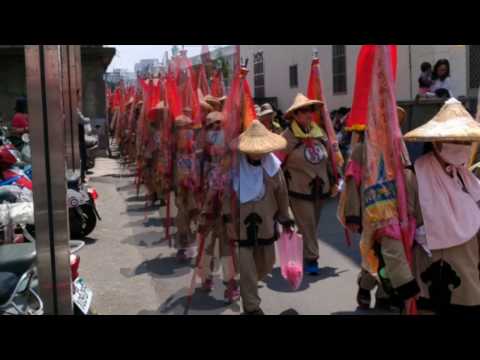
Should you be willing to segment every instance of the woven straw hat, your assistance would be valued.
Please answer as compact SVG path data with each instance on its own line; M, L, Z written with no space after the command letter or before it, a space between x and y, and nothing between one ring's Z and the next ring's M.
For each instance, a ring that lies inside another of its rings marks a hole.
M157 105L148 112L148 117L150 120L154 120L156 115L160 112L164 112L166 109L165 103L164 101L160 101Z
M243 133L242 133L238 139L238 150L244 153L251 154L265 154L276 151L285 149L287 147L287 143L286 139L279 135L272 133L258 120L254 120L250 127Z
M187 116L183 114L175 118L175 127L182 127L192 125L193 123L192 119Z
M255 104L254 106L255 108L255 112L257 117L259 117L261 111L261 107Z
M214 123L219 121L222 122L224 121L224 117L223 113L216 111L209 113L206 120L206 125L207 127Z
M203 100L207 103L214 108L217 107L221 106L221 103L219 99L209 94L210 95L206 95Z
M407 115L406 111L402 108L398 106L397 107L397 112L398 120L401 127L405 120Z
M126 104L126 106L130 106L131 105L135 102L135 98L132 96Z
M214 111L213 107L205 101L204 100L200 100L199 102L202 109L206 111L208 113L212 112L213 111Z
M296 97L292 106L288 109L286 114L285 117L287 119L292 119L293 115L294 112L300 109L305 108L310 106L314 106L318 108L318 109L324 104L321 101L308 99L304 94L298 93Z
M273 107L268 103L266 103L261 106L259 114L260 117L266 116L274 113Z
M407 133L404 138L406 141L419 142L452 141L467 141L475 142L480 141L480 124L476 122L459 101L453 97L445 102L445 103L436 116L424 125Z

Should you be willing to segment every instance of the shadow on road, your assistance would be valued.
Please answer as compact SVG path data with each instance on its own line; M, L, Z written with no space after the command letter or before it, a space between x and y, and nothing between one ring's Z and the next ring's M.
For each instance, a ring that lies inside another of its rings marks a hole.
M160 205L156 205L146 208L144 204L140 206L139 205L133 206L127 206L127 208L126 212L129 213L142 213L152 211L158 211L161 207Z
M83 239L82 239L85 243L87 245L92 245L96 243L97 241L97 239L95 238L87 237Z
M124 226L128 228L131 227L164 227L167 223L167 222L166 218L150 217L145 221L145 218L136 220L129 222ZM174 218L170 219L170 229L174 229L175 228L174 223Z
M351 260L357 265L361 265L361 259L358 247L358 236L352 234L352 247L349 247L346 243L344 230L337 218L337 211L338 201L332 199L325 203L321 216L318 235L321 242L327 244ZM321 257L319 261L323 261Z
M174 257L159 257L151 260L147 260L142 263L134 269L125 268L121 268L120 271L121 274L128 278L134 277L140 275L147 274L154 278L165 278L178 277L183 276L191 272L193 267L191 262L182 263L178 263Z
M144 194L137 197L136 195L132 196L129 197L124 200L127 202L141 202L145 203L146 199L147 201L147 196Z
M129 174L114 174L102 175L102 177L106 178L110 177L111 178L132 178L136 176L136 174L135 173L131 173Z
M136 189L136 185L132 182L129 182L128 184L120 186L117 186L117 191L120 192L131 190L135 190Z
M121 243L146 248L165 247L169 245L164 233L161 233L157 231L149 231L151 232L137 233L132 235L122 240ZM176 232L176 228L172 228L170 232L172 241L173 243L175 238Z
M350 270L343 270L338 272L336 268L328 267L324 267L320 269L320 274L317 276L312 276L305 274L301 285L297 291L293 291L287 281L282 277L281 273L281 269L278 267L273 270L271 275L267 277L266 284L269 289L274 291L281 292L299 292L307 290L310 286L310 285L323 280L334 277L339 277L343 273Z
M346 316L393 316L400 315L399 313L384 311L377 310L373 309L368 310L362 309L357 308L356 310L352 311L340 311L332 313L329 315Z
M215 278L215 290L210 294L205 292L198 288L196 288L192 297L192 301L189 308L188 315L220 315L228 309L235 313L240 313L241 310L238 302L231 304L226 303L223 299L223 286L218 278ZM176 293L170 296L160 307L154 314L161 314L184 315L188 300L188 288L182 288ZM144 310L138 313L140 315L151 315L153 312Z

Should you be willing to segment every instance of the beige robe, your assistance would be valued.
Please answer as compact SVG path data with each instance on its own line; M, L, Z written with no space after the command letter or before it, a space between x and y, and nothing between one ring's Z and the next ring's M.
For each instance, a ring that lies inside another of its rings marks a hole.
M275 262L275 249L274 242L277 236L275 229L276 224L275 217L283 221L290 219L288 211L288 193L283 173L281 170L274 176L270 178L264 170L265 195L260 201L254 201L240 205L237 211L238 216L233 216L234 221L233 226L237 228L235 238L238 242L239 248L240 291L244 311L251 312L258 310L260 306L261 300L258 293L258 281L263 280L268 274L272 272ZM262 224L258 224L258 240L256 244L248 239L245 221L252 213L258 214L262 220ZM232 200L226 198L224 202L224 215L231 216L232 212L231 203Z
M328 157L328 153L324 142L321 138L313 139L317 153L323 153L324 158L320 160L310 153L301 139L297 139L291 130L287 129L282 135L287 141L287 148L285 152L288 156L284 164L285 175L287 182L291 207L300 233L302 234L304 241L304 258L307 260L317 260L319 257L319 251L317 235L318 226L320 221L320 215L323 202L330 194L333 183L332 175L332 171Z

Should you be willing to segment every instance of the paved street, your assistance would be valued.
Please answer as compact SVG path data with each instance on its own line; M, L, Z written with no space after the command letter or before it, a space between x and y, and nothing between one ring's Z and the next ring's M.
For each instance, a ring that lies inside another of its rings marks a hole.
M99 158L95 172L90 177L90 185L95 186L99 194L98 207L103 220L88 240L88 244L81 252L81 272L94 292L94 307L98 314L112 315L116 314L139 315L183 314L192 273L192 266L178 266L174 260L175 250L169 248L165 241L162 223L165 217L165 208L145 212L143 195L137 198L131 170L121 168L116 159ZM359 257L356 247L348 248L345 242L343 232L336 218L336 201L330 201L323 212L320 230L321 274L316 277L306 276L299 290L295 292L290 291L278 267L261 287L262 307L267 314L279 314L288 309L294 309L301 314L358 314L355 310L356 278L359 268ZM224 288L218 275L215 280L216 286L214 292L209 295L196 291L189 314L222 315L241 314L240 302L227 306L223 301Z

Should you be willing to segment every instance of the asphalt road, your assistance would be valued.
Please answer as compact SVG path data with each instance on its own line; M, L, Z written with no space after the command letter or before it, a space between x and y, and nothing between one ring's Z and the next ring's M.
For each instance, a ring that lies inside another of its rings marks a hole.
M114 315L184 315L187 296L193 269L191 264L179 265L175 262L175 250L170 248L165 240L163 224L166 208L145 210L143 191L137 198L131 169L123 169L115 159L99 158L89 185L96 187L99 194L98 208L103 219L87 241L87 246L80 251L81 261L80 272L94 292L94 306L97 314ZM305 276L300 289L294 292L290 290L277 267L265 283L261 283L260 295L262 299L262 308L266 314L278 314L292 308L302 315L365 314L356 310L356 281L360 260L356 244L351 249L346 245L343 230L336 219L336 201L330 200L323 210L319 231L321 272L319 276ZM240 303L228 305L223 302L223 285L218 274L215 278L215 290L209 295L195 291L189 315L234 315L242 313Z

